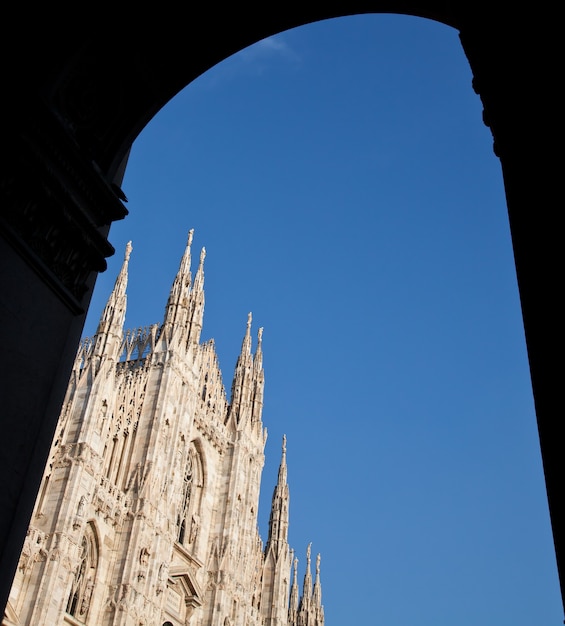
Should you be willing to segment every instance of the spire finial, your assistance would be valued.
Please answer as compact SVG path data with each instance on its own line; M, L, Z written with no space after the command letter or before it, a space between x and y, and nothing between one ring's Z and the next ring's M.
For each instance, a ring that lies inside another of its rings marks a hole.
M121 298L125 298L125 294L127 285L127 279L128 265L131 253L133 249L132 242L128 241L125 248L124 259L121 269L115 281L114 288L107 305L111 304L115 309L117 305L117 301ZM125 299L123 305L125 315Z
M203 290L204 276L204 262L206 255L206 251L205 247L202 247L200 254L199 260L199 264L196 276L193 287L193 291Z
M322 595L320 577L320 563L321 557L319 552L316 559L316 575L313 593L312 599L314 605L318 611L323 612L322 601Z
M194 229L193 228L189 230L188 234L187 247L190 247L192 244L193 237L194 233Z
M263 328L261 327L258 331L258 335L257 346L255 354L254 367L255 372L258 373L262 370L262 358L263 360L262 351L262 344Z
M307 556L306 570L304 578L303 589L303 597L310 598L312 594L312 588L311 565L311 543L308 544L306 558Z
M284 434L283 433L282 451L283 455L287 454L286 453L286 435Z
M252 313L249 311L247 319L246 331L244 337L242 345L242 349L241 354L251 355L251 334L250 332L252 320Z

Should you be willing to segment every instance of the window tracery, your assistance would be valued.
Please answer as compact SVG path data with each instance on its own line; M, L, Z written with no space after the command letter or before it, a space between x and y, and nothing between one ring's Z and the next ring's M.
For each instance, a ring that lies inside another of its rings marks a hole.
M87 617L93 590L96 580L96 576L98 561L98 551L95 536L92 527L88 525L82 540L80 550L80 558L78 566L75 572L66 610L67 613L82 622L85 622Z
M178 512L177 519L177 541L185 546L193 544L196 540L200 524L200 519L199 512L203 482L202 461L196 448L193 443L189 449L183 477L182 494L181 505Z

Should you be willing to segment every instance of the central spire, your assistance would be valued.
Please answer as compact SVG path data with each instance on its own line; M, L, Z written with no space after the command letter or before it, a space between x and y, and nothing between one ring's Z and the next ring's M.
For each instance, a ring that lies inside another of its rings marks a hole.
M194 229L191 229L188 234L187 244L176 275L171 288L165 312L164 327L164 333L170 345L182 346L185 350L191 344L199 343L202 328L204 305L204 261L206 254L205 248L201 249L199 264L194 282L192 285L191 264L191 251Z
M174 325L186 323L188 299L188 294L191 283L191 247L194 233L194 229L191 229L188 234L187 244L176 275L172 285L166 307L164 326L171 327Z

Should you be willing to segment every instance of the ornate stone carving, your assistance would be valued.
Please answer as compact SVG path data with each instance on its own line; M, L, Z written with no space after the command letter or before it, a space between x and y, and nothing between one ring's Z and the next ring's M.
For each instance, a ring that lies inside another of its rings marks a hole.
M82 300L92 273L106 270L105 258L113 254L114 250L104 236L102 227L107 226L113 221L125 217L127 211L103 177L75 147L61 125L45 110L38 107L27 120L24 135L25 139L13 153L13 159L10 165L12 174L4 178L0 192L3 210L0 220L0 227L12 243L74 313L82 311ZM20 192L26 188L26 195Z

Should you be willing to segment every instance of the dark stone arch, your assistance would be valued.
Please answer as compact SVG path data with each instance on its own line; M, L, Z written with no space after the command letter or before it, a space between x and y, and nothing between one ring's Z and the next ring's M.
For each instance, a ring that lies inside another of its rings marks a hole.
M480 0L462 2L385 0L324 3L311 2L260 8L238 5L224 8L196 3L182 10L162 3L147 13L97 7L92 15L85 16L83 7L37 6L30 15L28 6L12 7L9 23L10 35L0 41L3 65L1 207L0 216L0 285L3 358L0 376L4 435L0 448L1 501L0 542L1 597L5 605L96 277L113 251L107 237L111 223L127 215L119 185L130 145L149 120L180 90L213 65L260 38L324 18L371 12L410 14L440 21L457 29L474 76L474 87L484 103L484 122L490 127L503 172L556 553L563 593L565 550L562 484L563 465L561 421L564 413L563 374L563 244L560 226L562 198L559 148L563 135L561 86L562 56L557 22L539 8L503 8Z
M308 10L291 7L278 7L276 17L267 12L258 17L254 9L230 8L209 12L200 9L185 17L176 11L165 13L154 12L148 20L136 19L136 27L125 36L119 21L110 29L106 25L104 38L95 35L83 39L81 53L63 68L59 82L49 94L50 105L72 130L78 142L91 154L105 174L112 180L116 177L133 141L156 113L187 85L220 61L267 36L320 20L357 14L391 12L429 18L457 28L458 16L440 5L430 7L423 3L417 10L410 2L398 1L394 2L337 2L330 6L319 5ZM166 37L156 37L157 32L166 33ZM202 45L210 39L214 45Z

